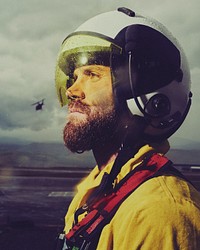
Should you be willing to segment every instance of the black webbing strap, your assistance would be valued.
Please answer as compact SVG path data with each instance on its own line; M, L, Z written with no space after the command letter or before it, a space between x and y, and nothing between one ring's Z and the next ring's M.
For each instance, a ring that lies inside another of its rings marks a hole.
M177 169L175 168L173 163L171 162L172 163L167 166L165 166L157 172L155 173L154 177L160 176L163 175L170 175L178 177L184 180L189 183L196 189L198 188L196 187L195 187L194 183L193 183L183 174Z

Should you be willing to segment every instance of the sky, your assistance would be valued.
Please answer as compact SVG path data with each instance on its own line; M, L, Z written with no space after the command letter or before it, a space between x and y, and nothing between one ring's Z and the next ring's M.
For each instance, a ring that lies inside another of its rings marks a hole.
M62 130L66 120L66 108L60 108L56 95L54 79L55 65L57 55L60 46L65 37L73 31L86 20L100 13L116 9L123 6L129 7L138 13L153 17L165 25L175 36L181 44L188 58L191 71L192 81L193 103L189 114L183 126L175 133L174 138L178 138L184 141L189 140L193 142L200 142L199 124L200 98L200 88L199 84L200 74L200 19L199 15L200 1L196 0L185 1L181 0L150 0L73 0L0 0L0 138L7 137L31 141L42 142L51 141L62 142ZM45 98L44 110L36 112L31 104Z

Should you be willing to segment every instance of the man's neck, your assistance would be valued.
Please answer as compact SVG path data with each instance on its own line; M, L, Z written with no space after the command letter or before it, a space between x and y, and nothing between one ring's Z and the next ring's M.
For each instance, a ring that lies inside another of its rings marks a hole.
M128 113L124 112L120 117L120 122L116 129L115 133L111 137L107 139L106 143L99 143L97 144L92 148L93 154L97 163L99 169L101 170L109 163L115 160L117 156L122 143L127 136L128 136L127 140L130 140L129 135L127 134L130 130L134 132L132 135L133 136L131 141L136 142L140 139L141 131L140 133L141 121L140 123L141 117L138 123L138 118L133 120L133 116L128 112ZM138 133L134 134L135 132L133 131L138 131ZM143 126L142 128L142 134L143 132Z
M102 170L106 165L115 160L117 156L122 143L124 139L124 136L126 132L126 126L128 117L127 113L124 113L123 116L121 116L120 122L116 128L115 132L112 136L107 139L106 143L104 142L103 144L99 143L95 145L92 149L93 153L94 156L99 169Z
M115 145L118 145L114 143L112 139L112 143L111 141L109 142L105 145L100 145L94 148L93 149L92 151L99 169L102 170L106 165L115 160L118 154L119 146L118 147Z

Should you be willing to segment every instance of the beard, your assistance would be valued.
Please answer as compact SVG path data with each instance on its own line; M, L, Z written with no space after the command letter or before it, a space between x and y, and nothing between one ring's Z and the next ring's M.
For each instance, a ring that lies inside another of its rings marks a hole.
M106 144L106 142L112 138L114 133L117 122L116 117L116 113L113 105L108 107L94 106L89 106L78 101L69 103L69 108L73 111L68 117L68 121L64 129L63 133L63 137L65 145L70 151L75 152L81 152L88 151L92 149L97 145L101 144L102 146ZM79 113L72 113L76 111Z

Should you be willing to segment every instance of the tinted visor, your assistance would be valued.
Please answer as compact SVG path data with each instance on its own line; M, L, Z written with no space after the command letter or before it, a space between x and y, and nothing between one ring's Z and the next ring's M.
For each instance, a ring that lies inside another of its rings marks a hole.
M87 65L96 65L111 66L111 61L114 55L119 55L121 52L121 48L116 45L104 37L99 37L95 34L74 33L76 34L68 37L63 43L59 53L56 68L56 74L55 79L57 92L58 96L61 106L67 105L68 101L66 94L66 89L73 85L74 81L74 69Z

